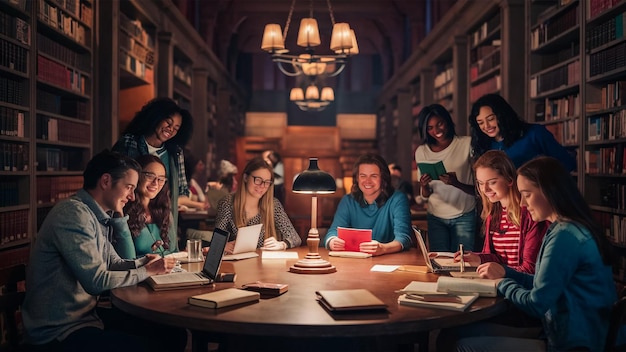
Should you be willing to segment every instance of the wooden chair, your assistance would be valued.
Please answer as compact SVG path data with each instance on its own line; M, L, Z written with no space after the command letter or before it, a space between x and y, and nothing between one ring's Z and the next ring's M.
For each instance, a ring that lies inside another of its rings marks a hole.
M19 283L25 280L25 264L0 269L0 286L3 290L0 296L0 313L3 317L4 324L3 329L3 333L6 340L0 339L0 351L21 351L20 347L22 340L22 335L21 318L19 310L24 300L25 294L24 290L19 290Z
M620 329L623 327L626 320L626 296L622 295L620 299L616 302L614 304L611 311L609 329L606 340L605 347L605 351L626 351L626 345L617 345L617 338L619 334Z

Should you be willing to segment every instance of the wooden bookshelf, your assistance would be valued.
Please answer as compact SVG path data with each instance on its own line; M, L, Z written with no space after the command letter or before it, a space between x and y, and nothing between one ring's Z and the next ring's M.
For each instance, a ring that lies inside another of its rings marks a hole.
M30 242L50 208L60 200L74 193L83 184L68 181L81 173L92 153L92 126L94 66L94 34L92 28L97 10L91 1L35 0L0 1L0 44L3 48L0 55L0 117L1 122L0 141L2 152L0 166L0 224L0 267L27 262Z

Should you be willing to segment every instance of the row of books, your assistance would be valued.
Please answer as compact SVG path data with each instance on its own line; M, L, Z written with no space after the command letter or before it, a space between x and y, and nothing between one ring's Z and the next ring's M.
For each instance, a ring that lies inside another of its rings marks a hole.
M434 81L434 88L436 89L445 85L454 79L454 71L452 66L450 65L451 66L447 66L436 75Z
M616 146L612 147L605 147L594 150L585 150L585 172L591 174L620 174L624 173L626 162L623 146ZM620 209L626 208L621 205L623 202L620 201ZM612 206L616 207L614 203ZM610 204L604 204L608 206Z
M174 77L183 82L189 86L191 85L192 69L191 65L178 62L177 61L174 65Z
M23 240L28 238L29 210L25 209L23 210L19 210L8 212L0 212L0 245L3 245L18 241Z
M143 45L148 48L152 50L154 49L154 42L152 36L144 29L141 21L137 20L132 20L125 15L124 13L120 13L119 19L120 27L121 29L137 40Z
M2 142L0 145L0 170L7 171L28 171L29 155L29 151L28 146L20 143Z
M26 99L27 87L25 87L25 81L20 81L7 77L0 77L0 101L12 104L24 106Z
M52 118L38 114L37 117L36 132L36 136L38 139L52 141L58 141L81 144L89 144L91 141L90 126L83 123L78 123L66 120Z
M560 144L565 146L578 144L579 139L578 136L578 119L574 119L556 123L551 123L544 126L553 134L555 138Z
M544 101L538 103L535 107L535 121L553 121L580 115L580 99L578 94L574 94L563 97L555 98L545 98Z
M31 41L30 34L30 24L22 19L14 16L0 10L0 35L6 36L26 45L30 45Z
M28 67L29 49L23 47L16 44L0 38L0 60L0 65L9 69L24 73L28 73Z
M470 81L472 82L476 80L480 75L493 69L500 65L500 51L497 49L489 53L490 54L479 59L475 62L470 65Z
M37 202L40 204L45 204L58 202L60 200L68 198L74 194L83 186L83 176L59 176L57 177L37 177Z
M487 21L481 24L477 30L470 34L470 43L472 47L477 46L479 43L487 38L487 36L497 29L500 25L500 16L494 16Z
M67 10L56 7L45 0L39 0L39 9L38 16L39 20L51 27L56 29L79 44L87 47L91 46L91 41L89 35L89 29L65 12Z
M2 256L0 256L0 268L5 268L21 264L28 264L30 253L30 246L22 246L24 247L13 248L6 250L2 250Z
M134 57L124 50L120 48L120 66L127 71L132 73L137 76L140 77L149 82L152 82L153 78L153 69L145 64L146 62L141 61Z
M586 0L587 9L586 13L588 14L587 18L590 19L595 17L605 11L623 2L625 0Z
M88 103L85 101L70 97L65 97L39 89L37 89L36 102L38 110L54 114L62 115L82 120L88 120Z
M560 14L556 17L540 20L540 24L531 31L530 42L531 40L531 50L535 49L547 42L570 30L570 29L579 25L578 8L577 5L571 7ZM553 11L559 7L554 7L547 10L545 14L540 15L540 18L550 16Z
M624 27L626 23L626 12L620 14L592 27L587 29L585 38L586 42L586 47L590 50L624 37Z
M587 122L587 129L588 133L587 138L588 141L595 141L612 140L622 138L626 138L626 110L621 110L604 115L594 116L590 117Z
M474 85L470 88L470 103L475 101L482 96L486 94L496 92L501 89L501 76L498 74L481 83Z
M25 117L24 112L8 107L0 106L0 135L10 136L17 137L25 137L24 130L25 132L25 123L24 119Z
M445 84L434 89L433 94L434 99L435 101L450 96L454 93L454 81L449 81Z
M59 42L39 33L37 35L37 46L38 52L43 53L63 63L68 66L80 69L87 72L91 71L92 66L90 54L81 53L69 48Z
M18 190L19 182L16 180L5 180L0 182L0 207L14 206L19 204L19 194Z
M598 211L593 211L594 218L600 225L604 231L605 236L609 239L610 242L626 246L626 217L623 215L616 214ZM617 192L622 194L606 193L605 196L612 197L619 197L623 199L626 189L626 185L622 185L612 184L610 189L603 190L603 192ZM613 206L612 202L609 206Z
M149 62L154 55L154 51L142 45L139 45L137 40L130 36L123 31L119 31L119 44L120 48L125 50L138 60L148 64L152 66L153 62Z
M603 50L589 55L589 72L590 78L618 69L623 69L626 65L626 42L622 42Z
M568 64L538 75L531 78L530 83L530 94L531 98L537 97L537 95L552 91L553 90L576 84L580 81L580 60L577 60Z
M48 147L38 147L36 155L36 169L39 171L83 171L84 166L83 159L83 151L79 149L64 149Z
M82 73L72 68L67 67L54 61L40 55L38 55L37 77L41 80L65 89L75 91L81 94L86 94L87 77Z

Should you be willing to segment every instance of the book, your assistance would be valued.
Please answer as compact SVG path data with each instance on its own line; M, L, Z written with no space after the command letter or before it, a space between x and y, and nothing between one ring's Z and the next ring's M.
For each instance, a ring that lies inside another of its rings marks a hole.
M188 303L192 305L216 309L243 303L259 301L260 297L260 293L258 292L249 291L235 288L229 288L223 290L215 291L199 295L192 296L188 298Z
M417 164L421 174L429 174L433 180L439 180L439 176L443 174L447 173L444 165L442 161L440 161L433 163L421 162Z
M344 312L370 310L382 310L386 309L387 305L367 289L347 289L343 290L324 290L316 291L317 299L323 307L332 312Z
M484 297L497 297L497 284L498 280L489 279L471 278L450 277L444 276L440 276L437 281L437 291L440 292L464 294L465 293L476 293Z
M345 241L345 251L358 252L360 251L360 243L365 242L370 242L372 239L372 229L364 229L348 228L339 226L337 229L337 234L339 238Z
M250 283L242 285L242 289L256 292L260 293L262 297L274 297L283 294L288 291L288 284L262 282L258 281L256 282Z
M420 307L435 308L458 311L465 311L480 295L476 293L454 295L446 293L438 292L437 287L437 283L430 282L413 281L399 292L404 292L398 298L398 303L402 305Z

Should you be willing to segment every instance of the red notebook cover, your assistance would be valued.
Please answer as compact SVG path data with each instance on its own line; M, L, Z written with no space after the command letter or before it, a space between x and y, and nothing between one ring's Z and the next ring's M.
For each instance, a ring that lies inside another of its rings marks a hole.
M353 228L337 227L338 237L345 241L345 251L353 251L358 252L360 243L364 242L368 242L372 240L372 229L357 229Z

